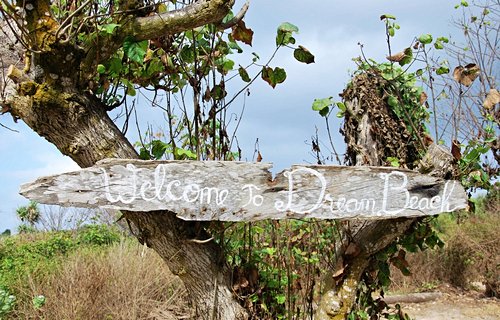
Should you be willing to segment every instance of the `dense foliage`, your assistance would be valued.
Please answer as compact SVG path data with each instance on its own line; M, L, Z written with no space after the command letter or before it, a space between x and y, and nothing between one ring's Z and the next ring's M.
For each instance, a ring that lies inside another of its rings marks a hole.
M29 81L20 76L19 95L37 107L27 110L36 112L43 107L52 112L72 110L78 127L88 119L80 116L97 106L102 120L108 111L114 114L122 125L120 137L124 136L132 122L140 123L135 97L142 96L155 108L161 109L166 121L166 130L146 129L135 146L141 159L236 160L242 158L235 134L244 109L229 109L238 97L244 98L250 85L259 78L274 88L287 79L286 70L273 64L276 52L283 48L292 49L294 58L303 63L314 63L314 57L305 47L296 44L297 27L289 22L277 27L274 53L263 63L256 52L247 64L236 66L233 56L252 43L253 33L238 16L230 13L223 20L176 32L141 30L138 19L156 16L190 5L196 5L197 1L136 2L132 1L39 1L40 9L23 11L4 1L2 12L15 25L12 29L25 49L24 72L31 74ZM498 157L498 118L495 76L486 72L496 66L494 58L487 67L471 46L459 54L472 52L474 60L464 66L456 66L451 79L458 89L447 82L439 91L438 77L446 77L451 71L449 60L432 61L432 50L444 50L450 39L424 34L416 37L408 47L393 54L390 41L400 28L393 15L382 15L388 47L388 62L376 62L363 56L357 60L358 67L338 103L331 97L316 100L312 107L328 122L333 109L346 122L347 163L355 166L357 149L352 139L359 127L355 114L347 102L358 94L368 92L373 103L367 110L380 121L377 134L378 152L382 164L413 169L422 168L421 160L429 143L451 144L456 169L445 178L456 177L471 191L477 188L492 190L499 166L485 162L486 156ZM313 305L327 286L340 283L347 272L351 258L356 257L358 247L351 242L353 226L350 222L293 221L225 225L213 223L171 230L179 237L196 233L201 229L211 235L226 255L224 262L232 271L232 291L251 316L260 319L309 319L314 311ZM113 231L101 226L86 226L76 235L68 231L27 243L16 243L13 238L3 239L1 245L0 312L6 313L15 308L16 281L29 281L17 275L52 274L64 259L79 246L101 246L116 242L119 238ZM379 291L381 298L390 281L390 263L407 275L411 271L405 253L443 245L431 227L430 218L416 222L390 245L373 256L360 284L355 281L347 284L358 288L355 310L349 315L350 319L364 319L382 314L390 319L407 318L398 308L391 310L378 299L372 299L372 291ZM116 156L114 140L109 150L97 144L96 156L85 159L78 158L83 146L62 140L60 150L87 165L101 157ZM474 34L475 27L494 31L498 8L493 4L463 26L468 35ZM35 203L17 212L25 223L23 231L29 235L39 214ZM6 105L1 110L29 122L31 114L21 107ZM57 122L39 120L40 114L36 114L35 121L29 125L53 142L57 140L40 130L43 124ZM453 95L453 112L439 112L439 100ZM40 296L33 296L33 307L40 310L46 301ZM481 75L480 94L471 94L475 79ZM320 157L319 143L312 144L319 163L326 162ZM474 124L469 131L463 132L464 123ZM469 8L468 2L462 1L459 8ZM240 89L229 88L235 82ZM46 15L36 16L45 9ZM478 41L490 41L488 36ZM129 154L136 155L132 147Z

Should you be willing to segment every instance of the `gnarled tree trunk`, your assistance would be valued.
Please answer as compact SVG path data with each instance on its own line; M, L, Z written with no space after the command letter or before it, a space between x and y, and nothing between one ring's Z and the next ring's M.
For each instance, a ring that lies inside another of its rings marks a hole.
M188 10L158 17L132 19L132 24L123 25L122 33L117 32L115 42L96 55L96 49L85 51L56 37L60 27L51 17L48 1L36 0L25 2L27 32L22 35L24 42L32 46L28 56L32 63L27 63L26 74L14 66L7 71L8 64L3 71L11 77L3 86L2 113L8 112L16 119L20 119L38 134L54 145L64 154L70 157L81 167L88 167L105 158L138 158L137 152L108 116L105 106L91 94L88 70L94 70L97 62L94 56L111 54L110 50L118 48L124 36L140 34L144 27L148 28L148 38L167 33L164 26L171 22L173 32L178 32L209 23L220 21L231 7L234 1L228 0L198 1ZM200 243L192 240L207 237L199 224L186 222L176 218L173 212L125 212L124 217L133 223L136 237L142 242L154 249L165 261L171 270L183 280L199 319L247 319L247 314L234 297L231 288L231 271L227 268L219 246L212 242ZM14 50L4 51L2 59L11 65L23 56L18 50L28 50L14 45L16 39L4 24L6 32L0 35L2 43L11 43Z
M388 157L395 157L408 167L426 172L434 176L445 177L451 177L453 157L450 152L434 144L424 145L423 140L411 134L404 122L397 117L387 104L381 90L387 83L380 75L375 72L368 71L354 77L352 83L342 94L347 109L344 126L342 130L347 144L347 151L346 162L351 165L362 166L382 166ZM375 261L374 256L379 252L386 248L409 230L413 223L417 222L419 218L399 218L393 219L370 221L352 221L344 231L344 245L338 249L339 265L328 275L325 281L327 285L315 317L316 320L344 319L352 309L356 301L358 285L364 275ZM426 155L420 161L420 154L426 151ZM418 134L424 138L424 134L421 130Z

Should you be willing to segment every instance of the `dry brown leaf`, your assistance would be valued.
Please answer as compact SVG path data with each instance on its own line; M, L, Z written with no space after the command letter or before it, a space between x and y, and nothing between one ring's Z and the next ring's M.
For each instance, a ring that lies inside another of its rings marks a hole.
M456 140L454 139L452 142L451 152L453 156L457 161L461 159L461 150L460 143Z
M432 138L429 134L425 134L423 138L423 141L424 145L428 147L429 146L433 143L434 143L433 139Z
M344 255L349 256L355 257L358 256L361 251L361 249L356 243L352 242L350 242L344 253Z
M257 162L261 162L263 158L260 152L261 151L258 151L257 160Z
M211 92L208 86L207 87L203 96L203 100L206 102L210 101L211 97Z
M237 283L234 283L233 286L233 290L236 291L240 290L240 289L248 287L249 283L247 279L243 276L244 277L239 278Z
M424 92L422 92L420 96L420 105L422 105L426 102L428 97L426 93Z
M471 64L467 64L464 68L463 66L459 66L455 68L453 73L453 77L457 82L466 86L470 86L473 82L479 75L480 73L480 69L476 64L472 63L469 63Z
M399 52L390 56L387 56L386 59L392 62L400 62L406 55L404 51L400 51L402 52Z
M496 104L500 103L500 94L498 90L496 89L490 89L490 90L486 98L483 103L484 108L488 109L489 110L493 108Z
M4 105L0 106L0 114L4 114L10 111L10 109L11 109L9 105Z
M345 269L346 268L342 267L341 268L335 271L332 276L333 278L337 278L343 275Z

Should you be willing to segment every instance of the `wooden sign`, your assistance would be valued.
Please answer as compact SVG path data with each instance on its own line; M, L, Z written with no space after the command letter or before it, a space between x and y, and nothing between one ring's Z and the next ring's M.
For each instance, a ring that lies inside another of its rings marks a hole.
M40 178L21 187L21 194L40 203L79 207L97 207L133 211L170 210L180 218L190 220L250 221L265 219L305 218L336 219L377 219L431 215L467 208L467 197L461 185L455 181L448 181L411 171L384 167L356 167L309 165L298 165L282 172L274 179L269 170L273 164L261 163L229 162L213 161L208 162L190 161L152 161L110 159L99 162L96 166L73 172Z

